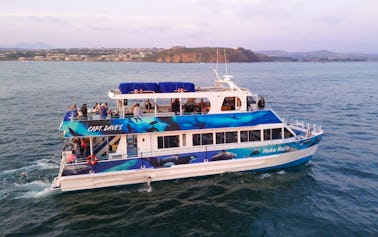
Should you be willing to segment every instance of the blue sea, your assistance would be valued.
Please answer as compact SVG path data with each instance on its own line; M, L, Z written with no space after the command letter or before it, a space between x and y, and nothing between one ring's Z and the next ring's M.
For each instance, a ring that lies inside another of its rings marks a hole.
M262 173L244 172L152 183L152 191L144 184L66 193L52 192L49 188L51 182L58 172L60 159L61 139L58 127L67 107L73 102L79 105L86 103L91 107L96 102L114 103L107 97L108 89L117 88L120 82L151 81L189 81L199 85L212 85L214 81L213 64L106 63L88 62L0 62L0 236L318 236L378 236L378 62L322 63L236 63L228 65L229 73L233 74L235 82L265 97L267 104L281 117L292 120L296 119L321 125L325 133L317 152L310 163L289 169Z

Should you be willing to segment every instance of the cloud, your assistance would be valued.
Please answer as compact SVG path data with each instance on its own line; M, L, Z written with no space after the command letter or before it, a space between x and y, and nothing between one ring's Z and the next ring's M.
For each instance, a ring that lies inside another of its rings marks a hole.
M103 27L95 25L88 25L88 26L84 28L95 31L103 32L108 31L108 32L113 30L113 28L111 27Z
M100 45L106 47L129 45L136 46L155 47L178 45L191 45L202 46L220 45L241 46L253 49L262 49L277 48L294 50L317 47L333 50L341 45L358 48L362 43L378 51L378 47L375 43L378 39L378 29L375 25L378 20L378 3L374 0L336 0L332 1L320 0L184 0L176 1L162 0L150 1L86 0L79 1L69 0L61 2L42 0L28 1L15 0L0 2L0 32L8 32L0 35L0 43L10 43L22 38L26 41L44 41L51 45L61 45L65 47L86 47L92 45Z

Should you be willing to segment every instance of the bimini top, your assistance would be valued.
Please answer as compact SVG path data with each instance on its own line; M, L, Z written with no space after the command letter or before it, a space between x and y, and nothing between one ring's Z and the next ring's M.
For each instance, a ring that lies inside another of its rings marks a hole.
M141 93L141 92L158 93L181 92L195 92L195 87L194 83L186 82L162 82L158 83L148 82L144 82L140 83L136 82L127 82L125 83L120 83L119 87L120 91L122 94L126 94L138 92Z

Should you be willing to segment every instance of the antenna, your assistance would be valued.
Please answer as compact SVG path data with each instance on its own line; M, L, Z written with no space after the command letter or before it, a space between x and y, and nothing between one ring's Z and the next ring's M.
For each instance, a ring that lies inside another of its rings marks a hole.
M218 65L219 61L218 54L219 56L218 47L217 49L217 53L216 57L217 55L216 60L216 70L218 70Z
M226 71L226 75L228 75L228 71L227 60L226 48L224 48L224 55L225 65Z

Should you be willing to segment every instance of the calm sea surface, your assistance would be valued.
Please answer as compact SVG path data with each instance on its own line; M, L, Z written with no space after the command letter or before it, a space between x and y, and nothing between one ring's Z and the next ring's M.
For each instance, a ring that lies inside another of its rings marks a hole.
M0 236L378 236L378 63L273 63L229 64L229 70L237 83L265 97L268 104L281 116L288 119L302 119L322 125L325 135L311 163L291 169L265 173L246 172L152 183L152 192L147 192L145 184L67 193L55 193L49 190L50 183L57 174L59 166L61 143L58 127L67 107L74 100L80 107L83 102L91 106L96 102L111 102L107 97L107 90L118 87L119 82L136 81L191 81L197 84L212 85L214 77L212 70L214 64L100 63L71 62L0 62Z

